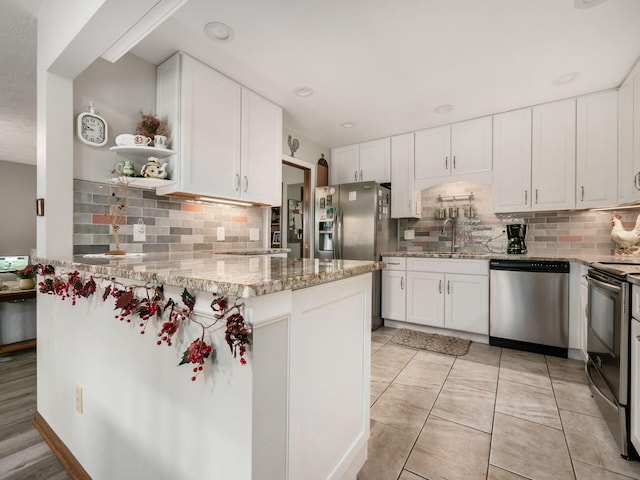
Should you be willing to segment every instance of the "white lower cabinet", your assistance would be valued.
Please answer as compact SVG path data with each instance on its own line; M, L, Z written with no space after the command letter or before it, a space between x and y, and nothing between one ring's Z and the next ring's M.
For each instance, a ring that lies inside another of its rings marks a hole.
M406 259L398 257L382 257L387 266L382 272L381 305L381 315L383 319L402 321L406 321Z
M408 287L407 300L407 322L414 323L438 327L445 327L444 310L445 306L443 289L445 280L444 274L418 271L407 271L407 278Z
M483 260L419 259L409 259L407 263L407 322L485 335L489 334L489 301L488 262Z
M631 333L631 422L631 426L630 431L631 441L638 452L640 452L640 320L635 318L632 320Z

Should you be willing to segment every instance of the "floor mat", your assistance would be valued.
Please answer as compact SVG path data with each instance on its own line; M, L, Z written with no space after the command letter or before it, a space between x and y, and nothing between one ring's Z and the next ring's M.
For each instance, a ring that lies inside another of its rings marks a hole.
M445 354L458 356L465 355L468 351L471 341L453 337L416 331L405 329L401 329L391 338L391 342L401 345Z

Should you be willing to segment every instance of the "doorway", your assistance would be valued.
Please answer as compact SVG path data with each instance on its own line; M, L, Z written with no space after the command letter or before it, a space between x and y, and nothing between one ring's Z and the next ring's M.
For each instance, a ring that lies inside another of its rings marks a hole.
M282 206L272 208L272 219L279 216L279 234L274 234L274 224L272 220L272 247L289 248L288 258L311 258L313 250L312 241L313 235L312 188L315 179L311 168L304 162L293 158L283 160L282 171ZM280 245L274 245L273 239L280 240Z

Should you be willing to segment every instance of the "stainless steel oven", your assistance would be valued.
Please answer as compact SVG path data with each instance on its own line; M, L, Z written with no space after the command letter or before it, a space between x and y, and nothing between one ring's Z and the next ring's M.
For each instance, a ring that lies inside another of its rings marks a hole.
M588 330L587 343L588 357L586 369L592 393L619 446L621 455L628 459L630 454L629 419L629 385L630 287L625 272L611 265L603 264L593 264L588 273Z

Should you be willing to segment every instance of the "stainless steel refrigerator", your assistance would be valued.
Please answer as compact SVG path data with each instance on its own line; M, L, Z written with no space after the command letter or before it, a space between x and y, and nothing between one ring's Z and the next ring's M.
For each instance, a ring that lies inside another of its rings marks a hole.
M379 261L382 253L398 250L397 220L390 217L390 190L374 182L360 182L322 187L316 188L315 219L315 258L324 259L368 260ZM372 312L372 330L382 326L383 322L380 313L381 271L373 273Z

